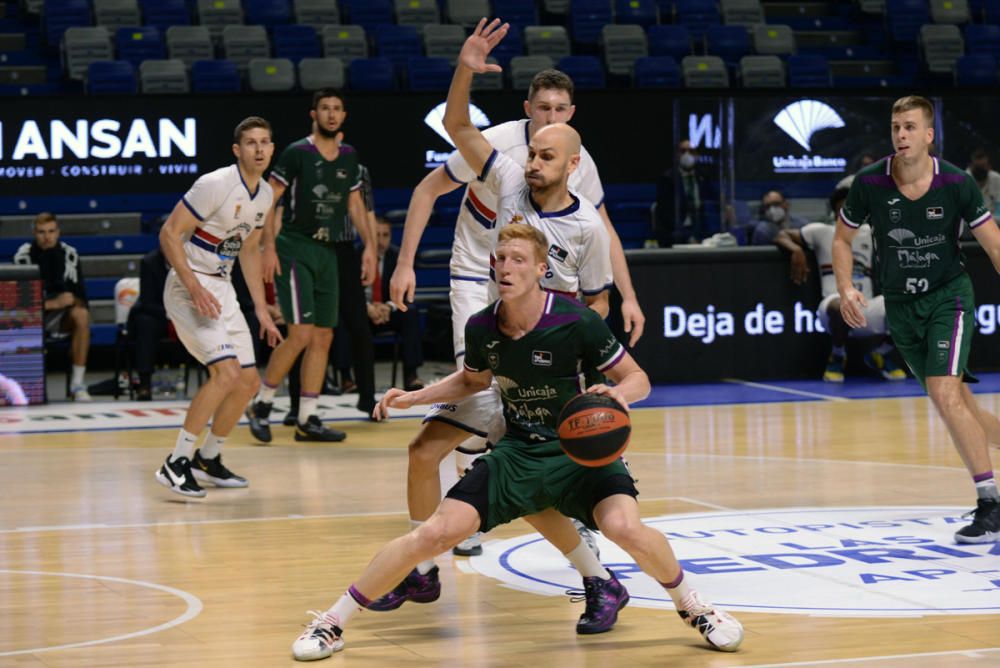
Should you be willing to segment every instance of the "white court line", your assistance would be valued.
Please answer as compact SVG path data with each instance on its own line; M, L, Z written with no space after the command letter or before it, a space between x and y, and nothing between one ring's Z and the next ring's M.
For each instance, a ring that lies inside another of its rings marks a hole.
M203 608L203 604L196 596L181 590L166 586L148 582L114 577L70 573L0 569L0 573L49 576L74 578L113 582L138 586L162 591L180 598L186 602L187 608L183 614L163 624L131 633L101 639L37 648L4 652L0 653L0 657L39 653L57 650L90 646L109 643L154 634L178 626L198 616Z
M823 399L830 401L838 401L843 402L850 401L850 399L843 397L787 388L775 385L754 382L731 378L726 378L722 380L728 383L763 389L800 396Z
M977 653L991 653L1000 651L999 647L962 650L907 654L889 655L809 661L747 665L740 668L786 668L812 666L832 665L849 663L891 661L896 660L907 660L916 658L961 655L973 658L978 658Z

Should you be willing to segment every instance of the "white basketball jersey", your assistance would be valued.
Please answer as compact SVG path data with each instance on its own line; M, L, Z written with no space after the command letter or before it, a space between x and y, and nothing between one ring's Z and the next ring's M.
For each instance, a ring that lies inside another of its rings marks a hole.
M823 223L811 223L801 228L801 236L807 247L815 253L820 272L822 297L837 293L836 281L833 270L832 246L835 233L835 226ZM872 269L874 250L871 228L867 223L859 227L852 241L853 265L853 273L852 280L856 289L862 292L867 300L871 300L874 296Z
M232 266L241 249L243 241L253 230L263 227L266 214L272 205L273 193L271 186L262 178L258 183L256 192L250 193L237 165L233 164L201 176L181 199L188 209L199 221L199 225L185 245L185 251L190 267L200 273L229 277Z
M469 167L457 150L444 165L450 179L467 185L457 220L450 267L452 277L484 280L489 278L489 267L487 260L490 256L495 238L493 228L498 207L498 192ZM529 119L504 123L484 130L483 134L496 150L512 159L522 172L527 161L529 140L528 133ZM569 179L570 188L580 193L596 208L603 204L604 192L595 163L585 148L581 147L580 163Z
M510 223L525 223L543 231L549 243L548 256L549 269L540 282L545 290L567 294L575 299L581 291L585 295L594 295L610 288L613 282L609 249L610 239L604 222L594 205L584 197L570 189L574 204L561 211L541 212L530 197L530 190L524 178L524 167L502 153L494 151L487 162L483 177L499 194L498 212L489 248L494 248L499 231ZM490 280L491 300L497 297L495 282ZM494 278L492 268L494 257L490 252L490 279Z

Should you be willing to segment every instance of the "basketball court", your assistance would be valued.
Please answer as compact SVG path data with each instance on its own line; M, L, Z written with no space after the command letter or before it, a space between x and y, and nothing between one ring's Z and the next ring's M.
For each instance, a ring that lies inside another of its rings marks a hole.
M485 553L472 559L441 556L442 599L431 605L407 604L393 613L362 612L345 632L346 648L323 666L420 666L985 666L1000 663L1000 546L955 545L952 535L973 502L970 482L938 417L914 380L899 384L852 378L841 388L817 382L749 383L659 387L633 414L633 439L626 456L640 488L640 511L648 523L667 534L697 589L738 616L747 630L743 647L733 656L713 651L671 611L668 597L611 543L601 538L602 561L621 576L633 597L612 633L582 638L573 629L584 604L570 602L565 590L580 586L575 570L520 520L487 534ZM420 408L382 425L360 420L350 397L323 397L323 412L350 434L343 444L296 444L290 429L276 425L271 446L255 446L242 425L226 445L226 463L252 481L249 489L212 489L205 500L186 500L157 485L152 475L171 448L186 405L182 402L59 404L0 412L0 611L0 666L293 666L290 647L312 609L324 610L342 593L380 545L408 529L405 498L407 444L419 426ZM976 391L983 406L1000 412L1000 375L986 375Z

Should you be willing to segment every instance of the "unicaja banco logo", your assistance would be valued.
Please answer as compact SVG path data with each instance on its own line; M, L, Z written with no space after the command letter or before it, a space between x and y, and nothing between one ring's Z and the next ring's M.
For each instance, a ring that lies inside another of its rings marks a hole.
M443 125L443 118L445 113L446 103L440 103L425 116L423 121L454 148L454 144ZM469 113L473 124L478 128L488 127L491 123L489 119L485 113L475 105L470 103L469 106Z
M774 123L806 150L811 150L811 138L818 131L829 128L841 128L845 125L843 120L837 112L826 103L811 99L803 99L788 105L775 116Z

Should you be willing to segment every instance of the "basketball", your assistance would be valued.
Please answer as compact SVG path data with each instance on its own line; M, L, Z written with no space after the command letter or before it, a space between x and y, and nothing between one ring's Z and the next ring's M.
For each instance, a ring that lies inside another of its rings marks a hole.
M558 436L563 450L576 463L589 467L600 467L615 461L629 444L631 428L629 415L617 401L606 395L586 393L575 397L565 404L559 416Z

